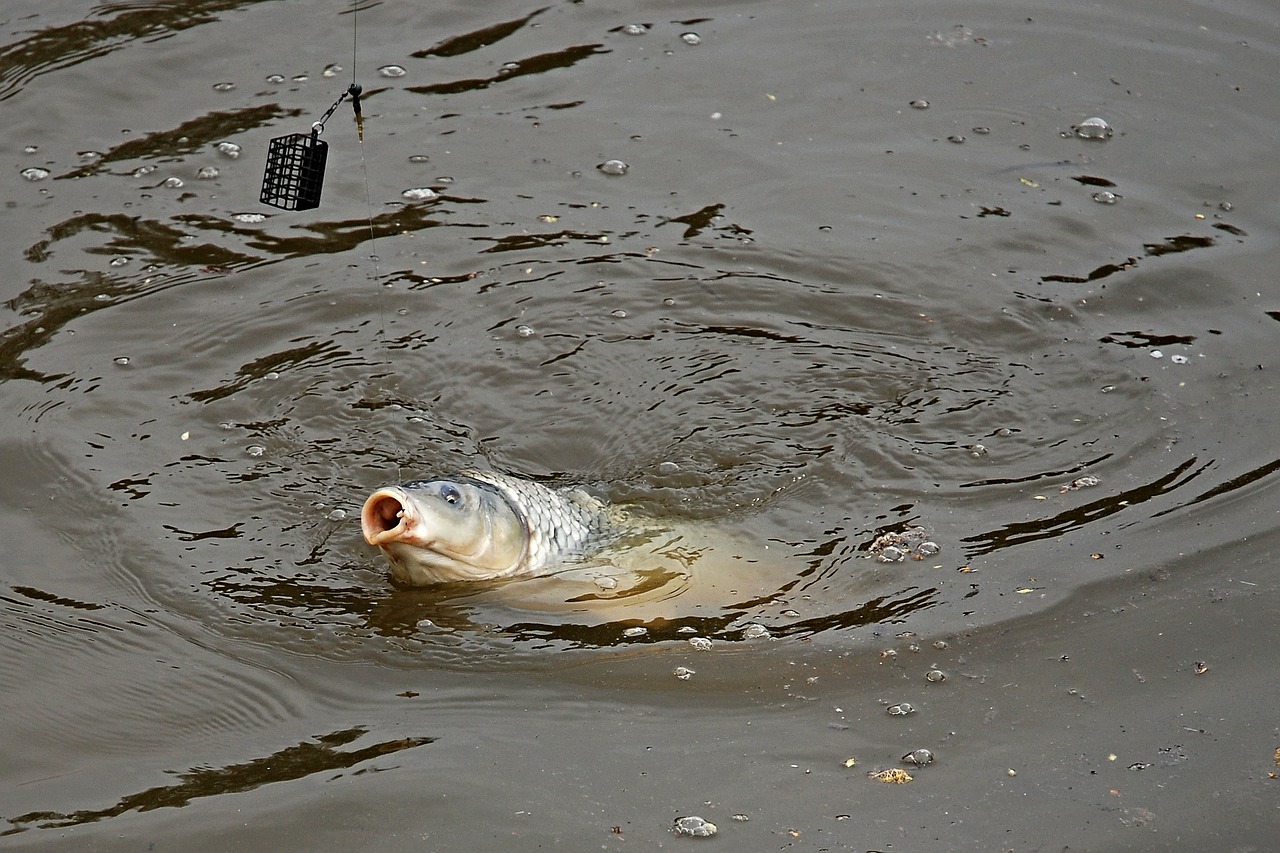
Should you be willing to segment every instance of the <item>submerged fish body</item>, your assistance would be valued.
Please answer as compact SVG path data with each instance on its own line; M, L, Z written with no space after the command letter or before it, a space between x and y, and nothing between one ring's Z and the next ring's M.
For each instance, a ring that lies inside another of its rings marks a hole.
M569 564L586 561L631 532L622 514L578 488L552 488L536 482L489 471L471 470L450 478L414 481L377 490L365 500L360 518L365 541L381 549L390 564L392 577L400 583L417 586L453 581L494 579L549 574Z

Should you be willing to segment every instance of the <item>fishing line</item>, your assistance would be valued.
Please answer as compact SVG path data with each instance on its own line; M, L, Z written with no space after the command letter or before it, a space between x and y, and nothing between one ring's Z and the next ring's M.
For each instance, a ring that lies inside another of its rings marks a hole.
M388 340L387 323L386 287L382 284L375 223L372 207L368 163L363 123L358 97L359 86L356 82L356 73L358 58L358 15L360 0L352 0L352 80L351 89L357 90L354 103L358 142L361 159L361 170L365 194L367 219L369 230L370 259L374 270L373 282L378 291L376 298L379 317L379 328L378 335L386 371L382 378L393 378L393 364ZM398 455L395 459L396 483L402 479L400 462Z
M350 97L353 108L360 154L369 234L370 260L373 265L373 280L378 290L379 327L378 334L386 370L381 378L392 377L394 372L387 332L386 297L382 293L380 259L377 247L377 237L372 205L361 102L362 86L355 81L358 62L358 13L361 0L352 0L352 81L348 88L311 127L309 134L295 133L270 140L260 197L260 202L285 210L306 210L319 208L328 153L328 144L319 138L328 120L342 103ZM396 457L396 477L400 479L400 463Z

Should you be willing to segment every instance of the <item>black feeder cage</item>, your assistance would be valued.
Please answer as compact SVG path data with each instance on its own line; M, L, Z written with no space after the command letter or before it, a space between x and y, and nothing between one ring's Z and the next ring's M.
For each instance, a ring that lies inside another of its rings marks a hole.
M310 134L296 133L271 139L269 147L260 199L262 203L286 210L307 210L317 208L320 204L328 144L319 139L319 128L314 128Z

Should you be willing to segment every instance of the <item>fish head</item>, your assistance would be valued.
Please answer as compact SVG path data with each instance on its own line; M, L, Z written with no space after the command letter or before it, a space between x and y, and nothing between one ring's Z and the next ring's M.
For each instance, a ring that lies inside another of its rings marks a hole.
M418 585L464 580L482 580L509 576L520 572L528 550L529 534L525 518L498 488L488 483L463 476L454 479L420 480L379 489L367 498L361 512L362 533L367 542L381 549L389 561L393 578L403 584Z

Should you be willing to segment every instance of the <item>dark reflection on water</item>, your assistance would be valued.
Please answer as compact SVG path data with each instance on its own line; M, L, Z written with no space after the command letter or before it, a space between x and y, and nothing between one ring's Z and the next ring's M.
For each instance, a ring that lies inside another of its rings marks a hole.
M197 799L250 791L268 784L298 780L311 775L349 768L366 761L432 743L436 738L421 736L384 741L350 751L338 749L355 741L367 733L364 727L354 727L315 737L316 742L304 742L281 749L267 756L217 768L198 768L176 774L179 780L176 784L155 787L123 797L114 805L101 809L86 809L68 813L52 811L36 811L4 819L12 826L0 835L10 835L32 828L62 828L95 822L133 811L143 812L160 808L180 808Z
M465 54L496 43L525 27L534 18L547 11L550 7L542 7L522 17L488 25L473 31L442 39L429 48L411 53L414 58L424 58L432 56L449 57Z
M138 159L177 158L195 153L209 144L271 124L279 118L301 115L302 109L284 109L275 103L221 112L213 112L188 121L171 130L154 132L110 148L93 161L57 178L62 179L78 179L104 172L107 163Z
M126 47L137 39L156 38L218 20L220 13L254 5L265 0L157 0L137 9L123 4L102 4L96 11L96 18L45 29L23 39L0 48L0 100L12 98L37 76L82 63Z
M497 83L519 78L528 75L539 74L558 69L571 67L589 57L610 52L598 44L583 44L520 59L507 65L496 75L486 78L472 78L422 86L405 87L407 91L417 94L432 95L454 95L466 92L484 90Z
M961 541L975 544L965 551L971 557L991 553L997 550L1043 539L1055 538L1104 518L1140 505L1178 489L1202 474L1213 465L1212 460L1196 467L1196 458L1192 457L1150 483L1121 491L1115 494L1056 514L1046 518L1008 524L998 529L964 537Z

